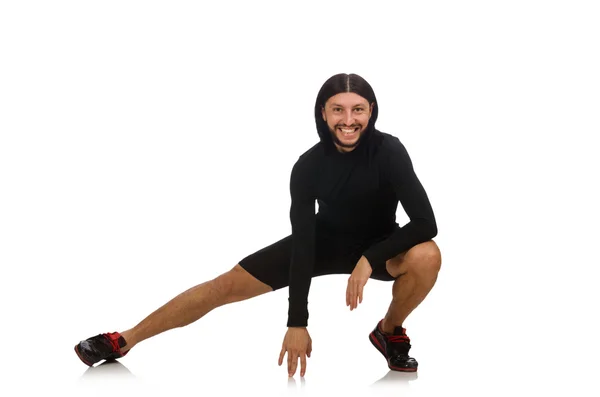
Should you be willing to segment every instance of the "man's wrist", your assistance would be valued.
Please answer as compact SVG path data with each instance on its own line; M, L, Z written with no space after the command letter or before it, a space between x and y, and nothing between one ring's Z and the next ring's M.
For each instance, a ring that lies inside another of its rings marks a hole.
M369 260L365 254L363 254L360 259L360 261L361 261L367 265L371 266L371 264Z
M287 328L289 329L287 330L292 330L307 331L307 327L305 326L291 326Z

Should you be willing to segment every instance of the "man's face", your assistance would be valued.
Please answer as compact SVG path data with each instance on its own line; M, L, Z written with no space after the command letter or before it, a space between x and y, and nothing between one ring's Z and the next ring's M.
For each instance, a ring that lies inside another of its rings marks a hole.
M370 107L366 99L354 93L340 93L328 99L322 111L322 115L327 124L332 135L333 140L338 150L346 152L352 151L358 144L361 136L367 127L373 108L373 103Z

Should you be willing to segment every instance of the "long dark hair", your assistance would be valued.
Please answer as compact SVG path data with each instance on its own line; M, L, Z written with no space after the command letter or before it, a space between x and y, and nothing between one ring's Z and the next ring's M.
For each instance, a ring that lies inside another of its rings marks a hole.
M364 138L361 137L361 141L370 137L375 130L375 125L378 115L378 106L375 94L370 84L362 77L356 74L350 74L340 73L329 78L323 85L317 95L314 112L317 131L322 142L330 149L335 148L328 125L322 118L322 109L329 98L340 93L351 92L361 96L367 100L370 106L374 102L372 114L365 132Z

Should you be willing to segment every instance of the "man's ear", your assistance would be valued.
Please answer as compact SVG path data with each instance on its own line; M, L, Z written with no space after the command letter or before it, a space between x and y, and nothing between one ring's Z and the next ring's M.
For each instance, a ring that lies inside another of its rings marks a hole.
M369 119L370 121L371 116L372 118L374 107L375 109L375 102L371 103L370 108Z
M322 117L324 121L326 121L326 117L325 108L323 107L321 108L322 112Z

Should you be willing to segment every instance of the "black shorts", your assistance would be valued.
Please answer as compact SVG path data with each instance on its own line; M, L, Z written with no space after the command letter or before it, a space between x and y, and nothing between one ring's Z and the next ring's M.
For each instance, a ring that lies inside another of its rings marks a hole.
M383 236L366 240L345 239L338 237L332 237L316 236L316 256L313 277L332 274L351 274L358 261L367 248L388 236ZM292 237L290 235L246 257L239 262L240 266L260 281L268 285L274 290L280 289L289 286L289 269L291 260L292 244ZM392 281L396 279L387 272L385 261L381 263L371 263L372 273L370 278L385 281Z

